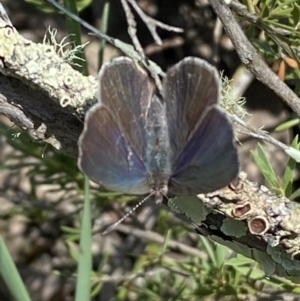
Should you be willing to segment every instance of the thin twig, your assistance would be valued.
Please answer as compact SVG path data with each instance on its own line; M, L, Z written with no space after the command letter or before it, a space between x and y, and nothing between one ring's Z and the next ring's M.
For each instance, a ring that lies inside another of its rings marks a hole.
M280 80L276 74L272 71L247 38L232 14L229 8L223 1L217 0L209 0L209 2L220 19L228 36L231 40L241 60L256 78L262 82L273 91L284 101L290 106L293 111L300 115L300 100L297 96L285 83Z
M163 40L163 42L162 46L160 46L154 43L149 45L144 48L144 51L147 56L164 51L164 50L181 46L184 44L184 39L180 37L174 37L172 38Z
M128 26L128 33L137 51L143 59L145 59L145 55L142 47L136 35L137 29L136 30L136 25L137 25L132 12L127 2L127 0L120 0L123 7L123 9L125 13Z
M246 133L249 135L255 138L257 138L268 142L278 147L284 151L285 151L291 147L289 146L288 146L272 137L273 136L268 135L267 132L260 129L258 129L246 122L237 116L232 114L229 114L230 117L233 122L237 123L245 128L247 128L250 132Z
M131 274L119 276L120 275L112 275L112 276L105 274L107 275L101 275L100 280L98 276L95 280L101 282L101 283L110 282L118 283L123 282L127 282L132 281L138 278L148 279L149 277L162 273L167 273L167 270L163 268L157 268L155 269L150 271L142 272Z
M271 136L265 131L258 129L243 121L242 119L235 115L229 115L233 121L241 125L251 131L246 133L242 132L240 133L242 133L258 139L260 139L272 144L281 149L289 156L299 163L300 161L300 151L294 147L293 146L289 146L277 140Z
M157 64L148 59L144 60L142 56L134 49L132 45L122 42L121 40L115 39L101 32L94 27L89 24L76 15L72 13L57 2L53 0L46 0L58 9L65 13L66 15L75 20L85 27L85 28L89 30L98 37L103 39L109 43L117 48L126 55L134 60L142 63L149 71L155 80L158 78L158 75L164 76L165 74Z
M123 224L118 227L117 231L119 231L123 233L130 234L134 235L142 239L144 239L148 241L153 241L162 244L165 242L165 237L156 233L152 231L135 228ZM195 256L199 258L206 259L207 259L207 255L203 252L179 242L174 240L168 240L166 245L170 248L176 249L185 254Z
M152 35L155 41L159 45L163 44L161 39L157 33L157 27L159 27L167 30L171 30L177 32L182 32L183 30L179 28L167 25L152 18L146 15L140 8L134 0L121 0L122 5L125 13L128 25L128 32L137 51L144 61L147 61L142 47L136 35L136 22L128 4L129 2L135 10L148 28ZM154 79L159 92L162 94L162 86L161 81L156 71L150 68L148 68L151 74Z
M177 33L183 32L183 29L165 24L150 17L145 14L136 2L135 0L126 0L129 4L130 3L135 10L148 28L153 38L158 45L162 45L162 41L158 34L157 33L157 27L170 31L179 32ZM123 2L125 0L120 0Z

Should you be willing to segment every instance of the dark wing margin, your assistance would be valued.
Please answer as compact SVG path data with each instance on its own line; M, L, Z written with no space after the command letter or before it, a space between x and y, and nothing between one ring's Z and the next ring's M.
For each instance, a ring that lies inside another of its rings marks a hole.
M83 131L78 142L79 148L79 152L78 165L81 171L87 175L93 181L103 185L108 189L124 193L133 194L146 194L150 192L145 173L145 168L135 151L126 140L116 121L108 110L100 104L98 104L91 108L86 117Z

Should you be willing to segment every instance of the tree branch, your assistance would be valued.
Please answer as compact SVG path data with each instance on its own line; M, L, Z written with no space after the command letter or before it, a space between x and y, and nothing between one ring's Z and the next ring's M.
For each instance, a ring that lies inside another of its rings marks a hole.
M203 235L208 236L217 242L227 246L235 251L253 259L259 263L267 275L277 274L300 284L300 228L299 224L300 208L298 204L289 200L283 196L278 196L272 192L266 187L253 182L248 181L246 173L241 172L236 186L231 185L215 192L204 195L199 195L193 198L179 197L170 200L168 204L169 207L192 220L194 226L196 226L196 231Z
M286 102L289 107L300 116L300 100L294 92L282 81L278 77L268 66L263 59L249 41L235 19L227 5L221 0L209 0L210 4L221 21L228 36L231 40L241 60L255 77L276 93L282 100Z
M29 128L35 137L53 145L57 149L74 156L77 156L77 141L83 126L81 120L76 116L83 116L86 109L92 105L96 100L95 96L96 90L96 79L92 76L86 77L76 71L59 56L55 51L55 47L43 44L36 44L20 36L17 31L2 19L0 19L0 61L0 113L8 117L19 126L24 129Z

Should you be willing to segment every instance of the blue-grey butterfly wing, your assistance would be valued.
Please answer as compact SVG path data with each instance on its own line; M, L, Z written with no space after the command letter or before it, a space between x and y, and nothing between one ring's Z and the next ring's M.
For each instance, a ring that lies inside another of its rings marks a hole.
M153 88L146 72L134 62L127 58L122 57L114 60L110 63L104 65L99 74L99 80L100 82L98 94L100 103L108 108L118 125L122 133L128 142L135 150L140 159L144 160L146 155L147 142L146 127L146 120L153 93Z
M219 85L216 70L203 60L196 58L188 57L169 69L163 83L164 99L166 103L167 118L168 120L171 148L173 152L173 156L177 158L188 140L192 135L199 120L208 107L218 103L219 95Z
M220 94L218 76L216 70L204 61L196 58L186 58L169 70L163 83L164 99L166 103L169 131L172 166L172 175L169 184L169 190L171 194L180 195L187 195L212 191L216 190L225 186L231 182L236 176L238 172L238 160L236 148L233 145L233 132L231 124L225 115L218 106Z
M130 194L144 194L149 193L150 189L145 176L146 171L144 165L135 150L126 139L115 119L108 109L100 104L97 104L88 112L85 120L84 129L79 140L79 156L78 163L79 167L89 178L95 182L103 185L108 189Z
M173 166L173 174L169 183L169 193L176 195L190 195L211 192L224 187L230 183L237 175L239 168L237 152L232 142L233 134L231 125L225 114L216 107L212 107L205 115L192 137L188 141L181 154Z

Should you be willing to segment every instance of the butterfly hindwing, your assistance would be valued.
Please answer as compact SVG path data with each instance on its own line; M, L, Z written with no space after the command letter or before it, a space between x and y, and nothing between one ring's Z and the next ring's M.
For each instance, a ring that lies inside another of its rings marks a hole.
M78 164L80 168L89 178L95 182L103 185L108 189L130 194L144 194L149 193L150 189L147 183L144 164L126 139L112 115L108 110L100 104L96 104L87 114L83 132L79 140L79 151L80 149Z
M169 182L169 190L172 195L195 195L201 193L211 192L224 187L230 183L237 175L239 169L237 151L232 142L233 134L231 125L224 112L216 107L212 107L206 114L190 139L185 146L181 154L173 166L173 174Z
M236 148L233 145L233 133L232 126L225 114L218 106L220 96L218 75L215 69L204 61L196 58L186 58L168 71L164 84L164 99L166 103L170 140L172 164L172 174L169 184L169 192L174 195L189 195L214 191L227 185L235 178L238 172L238 160Z

